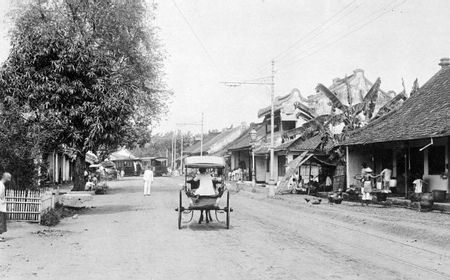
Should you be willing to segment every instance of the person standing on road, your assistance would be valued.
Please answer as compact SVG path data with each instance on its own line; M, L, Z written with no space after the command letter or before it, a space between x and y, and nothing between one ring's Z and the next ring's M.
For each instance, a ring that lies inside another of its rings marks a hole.
M143 176L144 184L144 196L150 195L151 189L151 185L154 179L153 172L151 168L152 167L147 167L145 171Z
M0 242L4 242L6 240L1 235L2 234L7 231L6 218L7 220L6 207L6 190L5 183L10 181L11 179L11 174L6 172L3 175L1 181L0 179Z

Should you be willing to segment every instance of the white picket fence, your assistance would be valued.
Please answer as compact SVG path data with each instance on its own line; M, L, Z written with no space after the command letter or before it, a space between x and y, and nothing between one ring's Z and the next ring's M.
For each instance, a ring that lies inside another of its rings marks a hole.
M54 197L51 190L18 190L6 189L6 208L7 218L10 220L16 220L25 221L40 222L41 215L47 211L54 208L55 204Z

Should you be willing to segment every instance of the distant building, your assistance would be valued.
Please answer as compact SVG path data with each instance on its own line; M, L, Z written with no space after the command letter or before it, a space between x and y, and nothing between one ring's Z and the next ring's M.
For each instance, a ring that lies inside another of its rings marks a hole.
M256 182L261 183L268 183L270 179L270 163L271 119L271 105L258 110L258 118L263 118L262 123L252 124L248 130L243 132L241 136L228 146L228 149L231 154L231 170L241 168L244 175L244 180L252 180L252 171L255 172ZM314 114L305 106L298 108L294 107L296 103L303 103L307 101L301 94L298 89L294 89L289 94L282 96L277 96L274 101L274 146L276 147L283 144L283 136L285 132L300 126L307 121L313 118ZM275 167L274 174L275 181L280 177L284 176L288 157L284 152L275 153L274 163ZM252 143L250 137L250 132L253 128L256 132L256 142ZM253 166L252 159L252 152L255 152L255 166ZM294 155L289 155L290 159Z
M126 176L137 176L141 175L143 169L141 160L126 149L122 149L113 153L109 156L110 161L114 162L118 171L124 170Z
M70 152L62 146L47 155L47 161L48 165L47 169L48 175L48 181L55 183L61 183L68 182L72 181L73 166L73 162L74 158Z

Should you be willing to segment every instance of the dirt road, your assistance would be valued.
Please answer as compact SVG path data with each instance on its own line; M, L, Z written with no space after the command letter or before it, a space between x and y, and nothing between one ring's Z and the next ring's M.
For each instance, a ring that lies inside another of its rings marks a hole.
M95 196L93 203L96 207L81 215L76 219L66 218L56 227L43 231L45 227L24 223L9 223L8 242L0 244L0 279L273 279L450 279L450 215L435 213L419 213L406 209L357 206L353 204L333 205L324 204L309 206L301 196L285 196L280 199L268 199L261 193L240 192L232 194L231 199L233 210L230 230L226 230L222 224L214 223L206 225L193 222L181 230L177 229L175 208L178 202L177 190L180 178L156 178L151 197L142 196L141 182L138 178L112 183L110 192L106 195Z

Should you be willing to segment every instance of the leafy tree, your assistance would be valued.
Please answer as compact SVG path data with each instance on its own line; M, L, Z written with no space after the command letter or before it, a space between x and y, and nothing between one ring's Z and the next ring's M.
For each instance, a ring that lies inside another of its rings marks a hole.
M37 170L35 166L34 158L35 154L33 138L28 133L30 130L25 117L20 114L20 112L10 107L11 110L5 110L5 105L0 112L0 120L2 125L0 125L0 172L10 172L12 175L12 183L13 187L22 188L26 186L34 186L33 182L37 175Z
M84 190L83 171L85 167L85 154L89 151L107 153L115 149L120 145L144 144L150 135L149 126L154 125L166 108L167 93L164 89L161 69L163 60L155 28L149 24L153 19L154 7L148 7L143 0L62 0L44 1L34 0L15 17L15 24L11 33L11 52L0 71L0 91L5 100L16 105L20 111L29 113L37 124L51 136L52 142L66 145L74 149L77 154L74 171L74 190ZM50 142L44 141L44 146Z
M303 124L299 131L300 137L307 138L317 135L321 135L321 144L319 148L323 149L331 141L334 146L349 136L350 132L363 126L364 124L361 115L364 115L366 120L369 122L378 118L401 106L401 102L406 99L405 89L379 109L378 113L374 117L374 111L380 85L380 79L379 77L363 99L363 102L353 105L350 97L348 100L349 106L344 105L337 97L337 96L322 84L318 84L316 90L324 93L330 100L332 104L331 114L317 116ZM336 135L331 131L330 126L335 126L341 124L345 124L341 133ZM343 151L336 149L329 156L333 158L343 156ZM419 89L417 78L414 82L410 95L414 95ZM296 102L295 107L301 109L304 105ZM350 96L350 87L346 81L348 96ZM297 118L301 117L298 114Z
M173 132L169 132L164 134L158 134L152 135L149 142L142 147L137 147L131 151L133 154L139 157L148 156L166 156L166 150L169 154L170 159L173 138L174 136ZM183 142L183 149L188 148L194 141L194 136L189 132L183 133L179 131L175 134L177 154L176 156L177 158L180 156L180 152L181 142ZM183 138L183 141L180 140Z
M334 125L341 123L345 124L343 131L343 133L359 128L363 125L361 115L362 114L365 116L366 120L370 120L373 116L374 111L379 89L381 82L379 77L369 90L363 99L364 100L360 103L352 105L352 100L349 98L349 106L345 105L338 99L336 95L323 85L319 83L315 90L324 93L327 98L329 98L332 103L332 112L330 116L330 122ZM350 87L346 78L345 82L346 81L348 96L351 97L350 91ZM335 109L340 110L337 114Z

